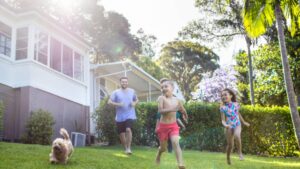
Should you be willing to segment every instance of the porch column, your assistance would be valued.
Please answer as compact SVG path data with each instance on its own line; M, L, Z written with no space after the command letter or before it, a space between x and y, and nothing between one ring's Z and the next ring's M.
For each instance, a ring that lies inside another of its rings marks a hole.
M152 96L151 89L151 84L152 83L148 82L148 88L149 86L148 90L149 88L148 94L150 103L152 101L151 94Z

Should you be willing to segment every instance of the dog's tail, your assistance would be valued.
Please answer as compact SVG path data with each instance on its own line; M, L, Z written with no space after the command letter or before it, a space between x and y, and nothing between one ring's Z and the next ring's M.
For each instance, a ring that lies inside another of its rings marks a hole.
M66 140L70 140L69 134L68 133L66 129L62 128L60 129L60 133L64 138Z

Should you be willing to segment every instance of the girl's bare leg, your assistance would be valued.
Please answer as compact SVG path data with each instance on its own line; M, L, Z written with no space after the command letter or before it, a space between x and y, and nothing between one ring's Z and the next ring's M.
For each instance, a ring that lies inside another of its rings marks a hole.
M156 162L159 166L160 162L160 161L162 153L166 151L167 147L167 140L165 141L160 141L160 146L159 146L156 158Z
M183 167L184 166L183 162L182 151L179 144L179 136L177 135L173 135L175 136L171 136L171 140L173 148L174 149L177 161L179 167Z
M229 128L227 129L226 130L227 147L226 150L227 158L227 162L230 166L231 164L230 155L233 148L234 142L234 133L233 129Z
M241 136L241 125L239 126L237 126L234 131L234 136L237 142L237 147L240 160L244 160L244 158L242 152Z

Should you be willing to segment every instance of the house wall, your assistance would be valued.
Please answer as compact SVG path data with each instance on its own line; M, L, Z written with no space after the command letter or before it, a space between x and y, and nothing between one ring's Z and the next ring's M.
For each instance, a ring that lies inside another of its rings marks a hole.
M90 101L89 94L89 87L85 84L79 81L77 81L67 76L55 71L50 69L36 61L22 61L16 62L8 60L0 56L0 71L2 75L0 79L0 83L9 86L13 88L17 88L25 86L29 86L37 88L78 103L84 105L88 106Z
M12 141L18 141L25 132L25 126L31 112L40 109L42 109L50 112L54 118L55 122L54 129L54 134L53 139L59 136L59 129L62 127L66 128L70 133L74 131L87 132L89 131L89 107L74 102L60 97L36 88L30 87L12 88L6 85L0 84L0 99L4 101L5 110L4 115L4 139ZM75 120L78 125L75 125Z

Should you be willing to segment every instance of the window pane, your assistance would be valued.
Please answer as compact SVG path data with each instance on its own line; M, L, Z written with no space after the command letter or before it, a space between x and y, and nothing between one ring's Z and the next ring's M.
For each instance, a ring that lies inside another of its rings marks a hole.
M55 39L53 38L51 38L50 43L50 67L60 72L61 72L61 43Z
M63 73L71 77L73 77L73 53L72 49L64 45L63 48Z
M10 55L11 47L11 28L7 25L1 22L0 23L0 54L2 54L10 57L11 53Z
M21 50L16 50L16 60L18 60L26 58L27 57L23 57L27 55L27 49L23 49Z
M26 27L22 28L18 28L17 30L17 34L16 51L16 60L24 59L27 58L28 39L28 28Z
M35 44L34 59L46 65L47 65L48 48L48 35L46 33L38 32L40 31L36 32L35 37Z
M76 78L78 80L83 81L83 57L77 53L75 51L74 58L74 78Z

